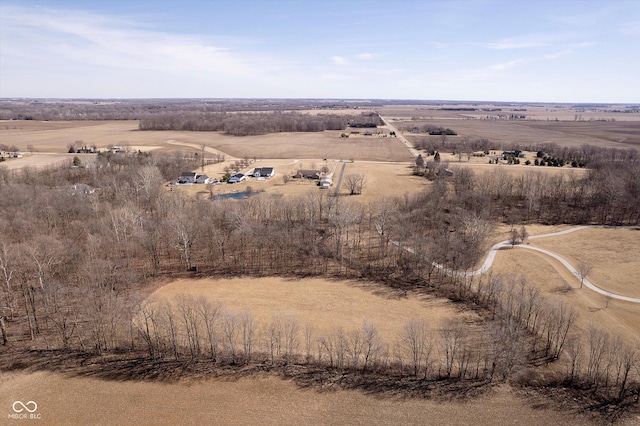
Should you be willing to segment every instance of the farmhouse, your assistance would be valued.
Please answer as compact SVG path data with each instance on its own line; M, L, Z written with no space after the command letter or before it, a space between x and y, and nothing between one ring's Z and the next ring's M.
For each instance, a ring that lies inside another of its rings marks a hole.
M215 179L211 178L204 174L199 174L201 175L197 175L195 181L196 184L206 184L215 183Z
M239 183L245 181L247 178L247 176L241 173L240 173L232 176L228 181L229 184Z
M178 184L184 185L195 184L196 182L196 173L194 172L183 172L178 180Z
M199 174L195 172L183 172L176 182L177 184L182 185L204 184L215 183L215 179L211 178L204 174Z
M299 169L294 177L298 178L315 179L319 179L321 174L322 173L318 170L309 170Z
M256 178L268 178L266 179L273 177L275 174L275 169L272 167L261 167L259 168L255 168L253 172L253 176Z

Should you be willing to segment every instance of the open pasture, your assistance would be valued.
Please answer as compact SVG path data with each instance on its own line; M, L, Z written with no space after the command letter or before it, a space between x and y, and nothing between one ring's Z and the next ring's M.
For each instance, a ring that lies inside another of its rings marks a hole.
M585 144L625 149L629 148L640 149L640 112L620 112L625 106L590 108L567 105L516 105L462 104L384 106L378 112L392 120L399 129L428 126L450 128L456 132L459 136L447 136L449 146L455 146L457 140L465 138L472 139L484 138L496 143L496 149L502 143L520 143L525 144L547 142L552 142L562 146L576 147ZM524 120L487 119L498 116L510 116L511 114L527 116ZM409 134L404 135L410 140L419 137Z
M585 144L623 149L640 149L640 121L593 122L545 121L521 120L522 121L499 120L458 119L435 119L406 122L399 122L395 125L400 128L429 126L449 128L456 132L458 136L447 136L446 146L455 147L458 140L467 139L487 139L496 144L495 148L499 149L502 143L520 143L524 145L540 143L554 143L561 146L578 147ZM405 133L405 137L410 140L425 136L418 136Z
M150 296L150 300L172 300L179 295L202 296L213 302L221 302L231 311L247 311L255 317L258 324L266 325L272 320L273 316L282 314L296 318L302 328L307 323L318 333L329 333L341 326L346 331L361 329L365 321L375 324L383 339L388 342L394 342L400 335L405 324L411 319L426 319L432 330L439 330L441 319L456 318L473 320L477 317L472 312L460 313L450 301L421 295L417 296L407 296L376 284L352 281L344 282L319 279L307 279L301 280L278 277L254 278L242 278L223 279L178 280L161 287Z
M166 384L157 382L111 381L43 372L25 373L1 372L0 377L0 407L8 411L15 400L36 401L41 419L34 422L45 424L88 425L136 424L141 425L174 424L199 425L204 423L226 425L325 425L329 424L432 425L450 424L469 425L511 424L516 418L518 425L529 426L544 424L559 424L571 426L590 426L596 424L583 417L537 407L516 395L508 386L498 387L488 395L462 402L446 402L431 400L392 398L381 398L355 391L336 390L331 388L322 391L300 388L293 383L270 376L223 380L207 380Z
M516 114L525 115L528 120L541 121L600 121L604 120L617 121L640 121L640 113L637 106L629 108L625 105L589 106L565 104L520 104L462 103L449 102L449 103L415 105L386 105L375 109L383 116L400 121L444 119L485 119L491 116Z
M196 153L202 145L214 148L230 156L240 158L314 158L351 159L385 161L407 161L411 159L407 149L397 139L376 137L356 138L340 138L341 131L329 131L313 133L279 133L256 136L234 137L215 132L143 131L138 130L138 121L45 122L29 121L2 121L0 125L0 139L4 144L17 146L20 151L27 152L30 145L35 151L65 153L70 144L93 146L103 150L109 145L134 146L154 146L160 151L173 151L189 149L184 146L190 144ZM168 141L177 142L183 146L168 143Z

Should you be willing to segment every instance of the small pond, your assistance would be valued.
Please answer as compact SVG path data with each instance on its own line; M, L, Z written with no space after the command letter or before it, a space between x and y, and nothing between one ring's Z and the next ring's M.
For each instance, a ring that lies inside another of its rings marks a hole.
M253 196L259 195L259 193L257 192L249 192L251 193L243 192L237 192L233 193L221 194L214 195L213 199L215 200L234 199L246 199Z

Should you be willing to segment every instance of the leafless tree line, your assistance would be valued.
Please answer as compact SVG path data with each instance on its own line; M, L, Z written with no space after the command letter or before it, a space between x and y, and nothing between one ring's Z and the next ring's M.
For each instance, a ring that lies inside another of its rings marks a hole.
M216 363L247 364L265 362L275 365L304 364L347 370L367 372L373 371L413 376L427 380L442 379L455 379L491 381L497 373L501 380L509 375L505 361L511 359L497 339L502 338L492 329L472 326L459 320L447 320L440 324L430 324L424 319L411 319L389 340L384 339L373 322L365 320L359 328L347 329L337 325L330 331L318 330L312 322L303 323L297 318L281 313L274 314L269 322L261 324L247 311L232 312L221 304L199 297L181 295L170 301L146 301L138 305L133 315L134 327L150 358L183 360L192 359L208 359ZM522 357L511 362L521 366Z
M159 114L172 115L235 112L263 112L308 110L312 109L333 110L348 109L354 107L347 102L335 101L292 99L178 99L157 100L134 99L126 100L118 99L114 100L104 99L73 101L75 100L59 101L29 99L22 100L0 100L0 120L44 120L48 121L109 120L137 120L155 116ZM369 108L380 103L371 102Z
M362 115L358 116L330 114L304 114L293 112L245 113L214 113L191 112L178 114L161 114L144 118L139 121L139 130L168 130L191 131L220 131L230 135L239 136L256 135L281 132L318 132L328 130L344 130L351 122L366 123L371 122L374 128L380 119L376 116Z

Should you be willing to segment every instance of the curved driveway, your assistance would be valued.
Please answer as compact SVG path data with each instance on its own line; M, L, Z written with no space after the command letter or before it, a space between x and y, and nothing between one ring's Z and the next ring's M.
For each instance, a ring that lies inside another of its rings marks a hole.
M604 290L598 287L585 278L583 279L580 274L568 261L552 251L527 245L514 245L514 247L537 251L547 255L557 260L575 276L579 280L583 280L583 284L588 288L607 297L634 303L640 303L640 298L635 298L621 295ZM465 271L455 271L445 268L441 265L434 263L436 267L443 270L449 274L459 274L467 276L481 275L490 269L494 261L497 251L503 249L512 247L511 241L507 240L498 243L492 246L485 260L480 268L474 271L467 272ZM579 226L562 231L551 233L538 235L529 237L530 240L535 239L562 235L574 232L582 229L604 227L602 226ZM413 253L414 251L408 247L404 249ZM399 245L399 243L393 241L394 244Z

